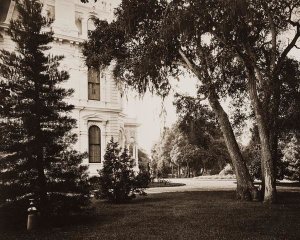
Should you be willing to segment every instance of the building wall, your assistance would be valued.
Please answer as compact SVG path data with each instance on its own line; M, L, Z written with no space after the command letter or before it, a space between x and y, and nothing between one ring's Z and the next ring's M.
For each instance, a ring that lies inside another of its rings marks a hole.
M123 100L114 80L112 76L110 67L100 72L100 101L92 100L88 100L88 70L86 66L81 52L80 43L87 39L87 32L92 26L91 16L95 16L102 19L112 20L113 5L118 1L105 0L98 1L96 4L83 4L78 0L44 0L43 14L54 19L52 29L55 34L55 40L52 44L51 54L56 55L65 55L61 65L61 69L68 71L70 75L70 79L62 85L66 88L73 88L75 91L72 97L67 101L75 106L72 116L77 120L77 128L73 130L78 134L78 141L74 147L81 152L88 152L89 147L88 140L88 130L90 126L95 125L101 129L101 147L102 163L89 163L89 159L85 159L84 164L89 164L90 175L94 175L102 166L107 142L113 137L115 141L121 141L120 145L123 147L133 145L137 148L136 130L138 126L134 119L127 119L123 111ZM3 23L0 23L2 36L0 40L0 47L13 52L15 45L5 33L8 27L9 20L18 16L12 0L6 19ZM137 159L137 150L133 152L133 156Z

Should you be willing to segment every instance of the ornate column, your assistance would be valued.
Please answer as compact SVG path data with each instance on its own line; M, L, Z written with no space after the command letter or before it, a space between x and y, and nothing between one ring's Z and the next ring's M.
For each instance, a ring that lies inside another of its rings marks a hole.
M139 166L138 168L139 165L138 158L138 146L139 145L135 144L135 155L136 165L139 170Z
M139 172L138 159L138 151L137 144L134 138L132 137L131 136L130 141L132 148L132 157L135 161L134 168L133 168L135 172Z
M88 152L89 147L88 144L89 139L88 136L88 125L87 121L86 121L81 118L79 118L79 122L80 121L78 125L79 127L79 140L78 138L80 145L80 152L85 153L83 152ZM89 163L89 159L87 157L85 160L84 158L84 163L87 164Z

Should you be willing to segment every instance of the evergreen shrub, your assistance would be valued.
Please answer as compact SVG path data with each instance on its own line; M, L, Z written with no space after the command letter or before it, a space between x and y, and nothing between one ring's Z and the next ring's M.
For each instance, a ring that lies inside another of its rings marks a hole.
M103 168L99 172L99 191L97 195L102 198L106 199L114 203L123 203L134 198L136 194L145 195L144 188L146 188L148 185L150 177L148 179L146 173L140 173L136 175L133 169L134 165L134 160L129 156L127 148L122 152L117 143L111 139L107 146L106 152L104 158Z

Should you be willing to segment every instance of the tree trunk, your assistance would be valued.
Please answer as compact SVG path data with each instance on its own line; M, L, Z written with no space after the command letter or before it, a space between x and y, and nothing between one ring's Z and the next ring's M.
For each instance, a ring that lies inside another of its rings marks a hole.
M187 161L186 165L187 163L186 172L186 177L189 178L190 177L189 170L189 165Z
M264 168L264 164L261 158L261 186L260 193L263 199L264 199L265 188L265 184L264 171L265 173Z
M255 187L245 163L233 132L233 130L227 115L222 107L219 102L218 96L214 88L210 88L208 98L209 103L217 117L225 140L226 145L232 161L235 170L237 181L237 198L247 200L258 200L258 191ZM197 76L200 81L202 74L198 70L193 62L188 59L188 58L182 50L179 50L179 53L189 69ZM206 67L205 74L207 77L206 81L211 85L212 81L211 82L208 72L207 74L208 69Z
M257 95L256 84L254 75L249 74L249 93L252 104L254 109L257 125L258 127L261 146L262 173L264 181L264 202L271 203L276 202L276 187L275 180L274 167L271 148L270 141L270 136L268 131L266 118L264 116L260 102Z
M38 170L38 192L40 200L40 209L41 215L46 215L48 214L47 207L48 206L47 202L47 194L46 183L46 179L44 171L44 163L43 165L44 159L43 159L44 157L42 151L40 151L37 156L37 160L38 164L37 168Z
M274 171L275 177L274 179L275 183L274 183L276 186L277 167L279 159L278 152L278 140L279 128L278 123L279 109L281 98L280 100L281 90L281 82L279 78L275 78L273 82L275 82L273 85L273 104L270 104L271 114L269 114L269 121L270 131L269 129L270 142L272 157L274 166Z
M263 123L257 123L261 133L260 132L261 147L262 159L264 182L264 202L269 202L271 203L276 202L276 188L275 181L274 166L270 147L268 139L268 135L265 133ZM260 119L260 116L256 117Z
M248 170L245 163L239 147L237 142L230 122L226 113L219 102L218 97L214 89L211 90L208 98L210 105L215 113L219 122L225 141L226 145L232 161L234 167L237 180L237 198L243 200L258 200L258 190L254 185Z

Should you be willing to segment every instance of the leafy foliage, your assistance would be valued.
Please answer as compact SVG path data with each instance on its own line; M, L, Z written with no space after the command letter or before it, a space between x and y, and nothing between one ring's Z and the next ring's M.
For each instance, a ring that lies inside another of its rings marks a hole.
M176 107L179 118L178 122L180 130L187 135L190 143L196 146L202 150L201 157L205 172L209 169L213 175L217 173L224 167L225 163L229 161L229 155L217 120L214 113L204 104L201 105L200 103L202 99L199 95L195 98L194 97L184 96L177 94L174 103Z
M282 141L291 134L300 134L300 126L299 122L300 116L300 62L291 58L287 58L283 64L283 67L280 73L280 78L282 82L281 91L281 100L279 106L279 114L278 127L281 131L279 137Z
M72 149L72 145L76 142L77 138L71 131L76 125L76 121L68 115L74 107L63 100L73 94L72 88L67 90L61 87L61 83L67 81L69 77L68 72L59 70L59 64L64 56L54 56L45 53L51 49L49 45L53 40L53 32L49 31L51 21L41 16L42 6L38 0L21 0L16 2L19 15L18 20L11 21L8 33L11 38L16 44L16 51L12 52L1 50L0 55L0 94L1 98L0 109L0 205L16 207L19 201L28 203L28 198L35 198L39 203L39 209L44 213L62 213L76 209L89 202L89 190L87 170L86 166L81 165L82 161L85 156Z
M138 162L140 171L145 172L149 172L149 169L150 159L148 155L143 149L139 148L138 151Z
M216 123L208 123L209 120L199 121L189 122L187 123L182 119L171 128L166 128L159 142L152 147L152 168L158 177L165 177L169 174L178 176L182 176L182 172L184 172L183 176L188 177L205 174L218 174L228 161L229 157L226 147L222 139L216 138L213 136L213 132L208 130L208 125ZM191 111L184 112L188 115L196 113ZM191 134L190 126L193 129ZM198 134L201 136L194 136Z
M140 189L138 192L142 195L146 195L145 194L141 189L143 189L148 188L151 181L151 177L149 172L147 171L141 171L136 175L135 180L134 186L138 189Z
M201 99L200 96L194 97L187 96L176 94L174 103L178 116L179 128L189 136L190 140L193 144L201 146L207 149L211 143L212 139L217 139L222 137L218 123L214 113L209 108L207 105L201 103Z
M250 141L247 146L243 149L243 152L244 158L247 164L250 174L253 179L257 179L261 180L262 178L261 163L261 148L259 139L258 135L258 131L256 126L254 126L251 130L252 135ZM284 162L281 146L278 151L278 158L275 170L276 178L277 179L281 180L286 176L287 170L287 165L288 165L285 160Z
M297 138L297 135L294 135L289 142L285 147L283 150L284 155L283 160L286 163L287 167L286 171L286 175L288 179L296 181L300 181L300 147L299 138Z

